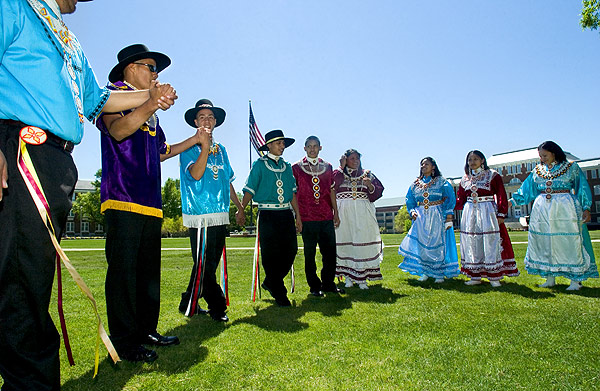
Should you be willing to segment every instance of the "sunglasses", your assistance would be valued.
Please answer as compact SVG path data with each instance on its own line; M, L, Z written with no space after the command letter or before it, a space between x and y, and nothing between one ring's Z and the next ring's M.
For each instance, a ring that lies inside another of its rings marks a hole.
M135 62L132 64L142 65L148 67L149 71L153 73L158 73L157 66L156 66L152 64L143 63Z

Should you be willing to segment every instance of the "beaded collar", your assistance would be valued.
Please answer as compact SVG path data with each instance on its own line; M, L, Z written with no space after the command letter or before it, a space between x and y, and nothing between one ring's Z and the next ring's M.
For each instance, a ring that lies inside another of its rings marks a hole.
M430 187L436 182L439 177L434 177L436 178L432 178L429 182L425 183L423 180L423 178L417 178L414 182L415 187L416 187L419 189L424 190Z
M300 162L299 166L306 174L314 176L318 176L322 174L326 171L327 167L325 163L321 158L317 158L317 162L313 164L307 157ZM314 170L313 167L317 167Z
M547 165L542 163L536 165L536 174L540 177L544 179L551 180L559 177L563 175L571 168L572 162L565 161L559 165L549 169ZM553 172L549 171L552 170Z
M491 169L480 171L474 175L470 174L466 174L461 180L460 184L464 189L469 190L473 190L473 187L488 190L490 190L491 181L493 176L496 172Z
M341 170L346 180L356 182L363 179L368 176L369 176L370 172L369 170L364 170L362 174L358 176L352 176L353 172L358 172L358 170L348 169L348 173L347 173L343 170Z

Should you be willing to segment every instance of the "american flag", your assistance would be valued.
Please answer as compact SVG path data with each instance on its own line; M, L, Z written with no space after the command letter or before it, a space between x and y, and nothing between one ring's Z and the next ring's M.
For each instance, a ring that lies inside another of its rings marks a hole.
M249 102L249 136L251 144L259 155L262 156L266 153L263 151L259 151L259 148L265 144L265 141L256 124L254 116L252 111L251 102Z

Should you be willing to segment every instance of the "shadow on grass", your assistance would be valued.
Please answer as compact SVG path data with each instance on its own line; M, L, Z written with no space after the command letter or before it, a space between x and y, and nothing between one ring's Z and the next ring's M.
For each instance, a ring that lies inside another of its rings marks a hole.
M352 308L352 302L369 302L387 304L393 304L400 298L406 296L394 292L388 288L384 288L380 285L372 285L369 290L364 291L352 288L346 290L346 294L326 293L324 297L316 297L309 295L298 303L293 294L289 296L292 302L292 307L278 307L272 299L262 299L273 304L266 308L254 307L254 314L234 321L231 326L241 323L254 325L268 331L273 331L293 333L309 328L309 324L299 320L306 314L312 312L318 312L327 317L341 316L343 311Z
M562 284L558 284L548 289L555 293L575 295L584 297L595 298L600 298L600 288L596 287L586 287L585 285L578 291L567 291L566 288L570 285L568 284L560 285Z
M442 283L438 284L431 279L424 282L420 282L415 279L410 279L406 281L410 286L431 289L451 290L471 294L481 294L491 292L503 292L522 296L522 297L534 299L548 299L556 296L551 292L543 291L536 291L525 285L519 284L512 282L502 282L502 286L497 288L491 287L489 283L485 280L480 285L468 286L464 284L465 280L456 279L448 280Z
M67 381L62 387L62 391L74 391L98 389L103 390L121 390L133 376L154 372L162 372L168 375L186 372L192 367L205 360L208 355L208 348L201 346L204 341L216 337L228 326L222 323L215 322L208 316L197 315L192 318L185 324L164 332L163 335L177 335L181 341L180 345L167 347L151 348L157 351L159 357L154 363L135 363L124 361L115 364L107 357L100 363L98 376L93 380L93 369L76 379ZM180 359L185 356L185 360Z

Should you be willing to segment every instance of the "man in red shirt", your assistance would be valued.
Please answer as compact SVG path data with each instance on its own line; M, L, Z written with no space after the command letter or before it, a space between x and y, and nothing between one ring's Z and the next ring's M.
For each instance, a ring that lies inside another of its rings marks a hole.
M293 165L292 169L297 182L297 198L303 227L302 234L304 244L305 266L305 271L311 294L318 297L324 296L324 292L344 293L343 289L337 288L334 282L336 266L336 252L335 229L340 223L338 215L335 192L333 188L333 170L331 164L318 157L322 147L319 139L315 136L310 136L306 139L304 149L308 155ZM317 269L315 261L317 243L321 252L323 266L321 272L321 280L317 275Z

